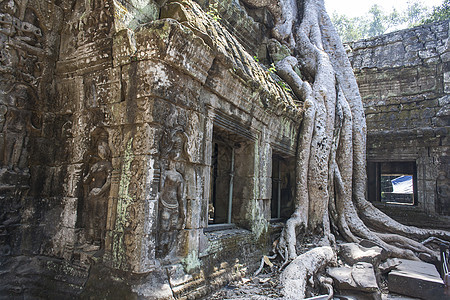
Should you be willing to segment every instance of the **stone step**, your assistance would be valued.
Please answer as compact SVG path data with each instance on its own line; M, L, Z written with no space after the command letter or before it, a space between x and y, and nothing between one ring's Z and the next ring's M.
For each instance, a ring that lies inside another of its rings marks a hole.
M450 299L450 289L446 288L438 272L433 264L425 263L425 262L400 259L401 263L397 268L389 273L388 278L388 287L390 292L417 298L431 300L437 299L441 300Z

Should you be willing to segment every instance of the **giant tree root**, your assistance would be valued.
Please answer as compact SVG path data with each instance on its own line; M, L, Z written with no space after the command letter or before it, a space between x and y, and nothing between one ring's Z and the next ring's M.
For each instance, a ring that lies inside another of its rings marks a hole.
M336 255L331 247L327 246L315 248L299 256L291 262L281 274L280 279L282 286L282 293L286 299L303 299L305 296L305 292L306 286L312 276L316 274L320 269L332 263L336 263Z
M288 83L298 98L305 101L305 116L299 136L297 158L296 210L288 221L280 239L279 250L284 250L285 257L291 260L296 257L296 241L298 229L303 226L306 232L319 231L325 237L331 237L329 220L333 221L332 226L348 242L358 242L362 239L367 239L383 247L391 257L416 259L420 256L433 260L437 259L436 253L417 242L433 236L450 241L450 233L445 231L420 229L415 227L402 225L381 212L365 199L366 183L366 123L361 99L353 72L342 44L324 8L323 0L304 0L300 2L303 9L298 10L300 22L296 23L292 32L296 42L295 57L290 55L276 64L278 75ZM293 5L292 1L278 0L279 5L289 7ZM294 71L295 67L300 67L303 77Z
M296 96L304 101L305 113L297 144L295 211L287 222L277 247L278 251L285 260L286 264L291 261L281 276L283 286L282 290L287 299L304 297L306 284L311 276L319 269L335 259L335 255L330 247L319 247L297 257L297 234L302 227L306 234L318 234L332 245L334 237L331 229L349 242L357 242L367 239L384 248L391 257L414 259L423 258L436 260L438 255L419 242L432 236L445 240L450 240L450 233L445 231L420 229L415 227L402 225L381 212L366 200L366 124L364 110L354 74L343 46L324 7L324 0L244 0L256 6L267 6L275 17L275 28L278 34L272 35L281 43L287 44L292 51L291 55L276 62L277 74L289 84Z

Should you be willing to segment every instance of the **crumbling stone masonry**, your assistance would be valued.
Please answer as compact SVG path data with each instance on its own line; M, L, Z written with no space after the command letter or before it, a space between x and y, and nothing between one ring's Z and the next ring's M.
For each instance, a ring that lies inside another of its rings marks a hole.
M350 43L349 57L355 72L366 113L368 132L367 142L369 187L368 192L369 200L374 201L378 207L405 223L426 226L448 226L450 211L450 174L449 133L450 120L449 107L450 80L449 21L444 21L384 35L371 39ZM414 186L414 197L412 205L389 205L383 201L380 190L380 176L382 172L396 174L413 174Z
M0 174L0 298L65 298L77 296L131 299L138 296L148 298L199 297L252 269L269 246L271 220L290 208L288 199L293 193L293 161L302 112L287 89L280 85L258 64L258 58L264 61L267 42L264 33L272 24L266 9L253 10L223 1L218 9L223 18L219 21L206 3L197 4L190 1L71 1L0 1L0 111L1 170ZM277 164L277 193L272 193L272 159ZM271 205L273 194L282 207Z
M299 128L303 117L302 106L274 73L260 64L270 65L266 51L271 44L267 37L274 25L272 17L266 8L254 9L231 0L218 2L181 0L167 1L89 0L0 0L0 298L66 299L75 297L88 298L149 299L198 298L255 268L262 254L267 252L276 230L271 222L290 216L295 183L294 161ZM351 56L366 104L369 127L369 163L404 162L409 163L417 181L417 196L409 209L445 217L449 213L448 110L448 23L444 22L352 44Z

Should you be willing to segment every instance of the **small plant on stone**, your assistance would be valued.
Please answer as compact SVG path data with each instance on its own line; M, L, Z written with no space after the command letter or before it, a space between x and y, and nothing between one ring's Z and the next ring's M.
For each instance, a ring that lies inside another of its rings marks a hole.
M276 72L277 71L275 66L274 63L272 63L266 72L268 74L272 74Z
M277 82L282 88L284 90L287 92L291 92L292 91L286 83L282 81L277 81Z
M218 3L211 3L209 6L209 10L205 13L208 15L217 22L221 19L218 9Z

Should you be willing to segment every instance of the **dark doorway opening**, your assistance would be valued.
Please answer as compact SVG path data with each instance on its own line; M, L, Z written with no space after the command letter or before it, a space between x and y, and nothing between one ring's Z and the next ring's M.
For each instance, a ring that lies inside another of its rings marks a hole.
M417 205L417 176L416 163L410 161L404 162L395 161L393 162L368 162L368 197L370 202L379 202L391 204L408 205Z
M291 160L282 158L281 156L274 154L272 160L272 186L271 209L271 219L288 219L294 211L293 196L293 188L295 175L293 166L295 166Z

